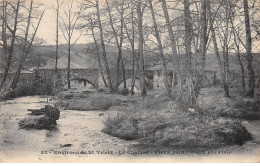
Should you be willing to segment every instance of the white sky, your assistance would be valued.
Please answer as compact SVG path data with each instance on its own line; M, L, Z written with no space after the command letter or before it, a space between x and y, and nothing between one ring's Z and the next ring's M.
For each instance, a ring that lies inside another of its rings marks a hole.
M37 37L41 38L45 41L47 45L52 45L56 44L56 11L52 8L56 8L56 0L36 0L34 1L41 2L45 7L45 12L41 23L37 33ZM66 43L66 41L63 36L61 30L59 32L59 43L62 44ZM86 36L82 36L78 41L77 43L86 43ZM80 33L77 31L75 31L74 36L76 38L78 37Z
M55 44L56 36L56 14L54 9L52 8L56 8L56 0L34 0L35 2L39 2L43 4L45 9L45 13L42 19L42 21L39 28L37 33L37 37L42 38L46 42L45 44L49 45L53 45ZM89 36L83 36L76 42L79 43L83 43L92 42L92 38ZM260 52L260 47L259 49L260 43L260 41L259 41L252 43L254 44L253 48L253 52ZM61 30L59 33L59 43L62 44L66 43L66 41L63 36ZM80 33L77 31L75 31L74 38L74 40L78 37Z

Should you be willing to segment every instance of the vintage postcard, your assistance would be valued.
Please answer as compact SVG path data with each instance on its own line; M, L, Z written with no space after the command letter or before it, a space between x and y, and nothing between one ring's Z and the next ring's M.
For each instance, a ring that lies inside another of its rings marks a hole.
M260 25L260 0L0 0L1 34L0 49L0 163L166 163L196 163L200 162L217 163L260 163Z

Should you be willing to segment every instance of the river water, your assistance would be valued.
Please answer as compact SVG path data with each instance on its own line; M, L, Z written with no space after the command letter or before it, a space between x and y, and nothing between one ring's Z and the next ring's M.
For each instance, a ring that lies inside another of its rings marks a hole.
M260 121L249 122L243 121L244 125L248 128L255 138L253 141L248 142L242 146L234 146L217 150L204 152L203 155L199 154L181 154L181 151L176 151L177 154L157 154L153 152L160 149L163 153L168 151L164 149L147 148L138 146L136 141L128 141L116 138L101 132L104 126L103 121L108 114L108 112L96 111L86 111L60 110L61 114L57 127L51 130L19 129L18 122L23 118L29 116L27 109L35 109L44 107L47 99L40 96L34 96L32 97L22 97L0 103L0 138L1 142L0 147L0 160L7 162L13 161L22 162L71 162L83 162L90 161L100 162L104 161L108 162L112 161L117 162L125 161L130 162L141 162L146 161L150 162L157 161L166 161L181 161L183 162L193 160L203 161L211 158L220 157L224 160L230 160L232 156L242 155L243 156L249 156L246 160L255 159L260 160L258 156L260 147L260 129L259 131ZM148 154L133 154L139 151L145 153L147 149L149 149ZM100 113L104 113L104 116L99 116Z

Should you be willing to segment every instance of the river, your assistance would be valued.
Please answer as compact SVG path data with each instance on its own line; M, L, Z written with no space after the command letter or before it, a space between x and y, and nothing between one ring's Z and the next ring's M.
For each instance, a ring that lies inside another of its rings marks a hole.
M59 120L57 121L58 125L53 130L19 129L18 122L23 118L29 115L27 109L43 108L46 103L46 98L39 96L31 96L29 97L23 97L5 101L0 103L0 138L1 142L0 147L1 160L7 162L13 161L22 162L68 162L72 161L77 162L99 162L103 161L110 162L110 161L117 162L125 161L132 162L138 162L147 161L151 162L156 161L177 161L201 161L207 160L210 158L221 157L223 161L228 160L237 155L248 156L246 160L257 159L259 162L260 136L260 121L243 122L244 124L253 135L255 139L241 146L234 146L217 150L204 152L204 154L181 154L181 151L176 151L177 154L157 154L153 151L160 150L165 153L169 150L153 148L146 148L138 146L136 141L128 141L116 138L101 132L104 125L103 121L109 112L95 111L85 111L61 110L61 115ZM100 113L104 113L104 116L99 116ZM145 153L149 149L148 155Z

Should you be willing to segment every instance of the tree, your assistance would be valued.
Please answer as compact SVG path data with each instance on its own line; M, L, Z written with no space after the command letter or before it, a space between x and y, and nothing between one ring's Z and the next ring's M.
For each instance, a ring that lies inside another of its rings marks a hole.
M184 0L184 17L185 35L185 40L184 42L185 50L187 58L187 80L189 91L189 95L187 96L191 96L189 98L191 106L192 105L196 103L193 103L192 96L194 96L194 92L192 72L192 64L191 53L192 55L191 48L192 36L193 32L192 31L192 19L190 13L190 1L188 0Z
M106 51L105 47L104 38L103 29L100 17L99 4L99 0L95 0L96 2L96 11L98 24L100 32L100 39L102 51L103 57L103 59L105 66L108 82L108 86L110 90L110 92L113 92L114 91L111 79L109 67L106 55Z
M178 56L176 42L175 37L173 32L172 27L170 20L168 11L166 2L165 0L161 0L162 4L162 8L164 13L164 17L165 19L168 32L169 37L171 42L171 50L173 55L172 58L173 56L172 62L173 60L173 68L175 72L176 70L177 75L178 85L178 100L183 100L183 90L181 78L182 78L181 74L180 65L180 58Z
M97 55L98 60L99 70L101 74L102 79L104 83L105 87L108 87L106 80L104 76L104 75L101 63L99 48L99 45L95 36L94 26L95 26L93 21L91 17L92 16L88 16L89 24L90 22L90 27L92 35L94 42Z
M18 64L18 67L14 77L11 84L11 88L14 89L16 88L19 80L21 70L26 59L33 45L34 40L37 33L37 31L41 22L42 18L44 14L44 11L42 12L40 16L36 27L33 32L31 39L29 39L29 33L31 25L33 27L31 24L32 18L33 4L33 0L31 0L29 9L28 13L27 24L25 31L25 33L23 41L23 45L22 54L20 60Z
M82 30L80 34L72 44L72 38L74 34L74 32L76 28L77 23L80 17L80 15L82 11L82 7L77 11L75 11L75 0L66 0L62 5L62 7L64 14L62 18L60 15L61 23L59 24L62 31L62 33L64 37L67 42L68 46L68 56L67 75L67 81L68 89L70 89L70 68L71 52L71 48L77 41L81 36L82 32Z
M248 63L247 67L249 74L248 86L248 90L247 94L249 97L253 97L254 96L255 80L255 74L253 68L252 61L253 63L252 50L252 39L251 35L250 20L249 15L248 0L243 0L244 10L245 27L246 33L246 43L247 63Z
M225 23L226 26L224 26L225 30L226 31L222 30L220 31L224 31L223 53L223 57L221 57L218 46L215 32L214 23L214 19L212 15L211 9L211 5L210 0L207 5L207 6L209 12L210 28L212 35L212 37L214 48L215 53L220 70L221 81L223 85L225 94L225 97L229 97L231 95L229 95L228 76L228 62L229 64L228 57L228 29L229 13L227 4L226 3L225 10L225 16L224 20L226 20ZM219 4L221 5L217 8L219 9L219 7L223 4ZM219 10L215 11L218 12L218 11ZM216 15L217 14L213 15L216 16Z
M131 95L134 95L134 90L136 77L138 70L139 66L137 65L139 64L135 62L138 61L136 62L140 61L138 59L136 60L135 42L135 28L134 13L134 9L135 3L134 5L134 0L131 0L131 14L130 12L131 18L130 17L131 21L131 32L129 31L125 20L122 21L124 21L124 25L128 40L129 40L131 46L132 52L132 74L131 89L130 91Z
M194 96L192 96L192 103L195 103L198 97L200 91L203 85L203 83L205 76L206 55L207 49L208 36L207 33L207 12L206 7L207 9L207 4L208 0L201 0L201 11L200 15L201 15L199 22L200 32L200 38L199 53L198 51L199 58L198 65L197 74L194 86Z
M170 86L167 78L167 73L168 73L167 71L166 62L164 57L163 48L159 32L155 16L155 13L153 7L152 0L149 0L150 8L152 16L153 23L155 35L157 41L159 52L159 54L161 58L163 68L162 71L163 69L164 83L166 88L166 92L169 97L172 97Z
M235 12L236 11L232 12L232 17L230 17L230 21L232 26L232 32L234 40L234 48L236 52L236 54L241 71L241 84L243 95L246 91L245 76L245 71L243 62L241 58L241 50L242 50L240 46L242 44L245 49L246 47L243 41L242 40L242 34L240 33L242 24L245 24L242 22L236 26L235 26L234 22L236 15L235 17Z
M8 2L4 0L3 0L3 4L2 11L3 15L2 16L2 41L1 45L2 45L4 50L3 52L7 57L6 64L4 64L4 71L2 80L0 84L0 89L2 89L7 78L10 67L13 54L14 46L17 37L16 33L18 28L17 27L19 22L18 17L19 17L19 13L21 1L19 0L17 0L15 4L10 4L13 2ZM11 34L10 41L10 42L9 41L7 37L8 35L7 28ZM14 11L9 13L8 6L10 6L12 7L10 11ZM10 19L13 19L13 23L12 20L7 20L10 18L8 16L9 14L11 18ZM13 25L13 28L9 27ZM8 43L11 43L9 45L8 44Z
M139 38L138 45L138 54L139 58L140 74L139 78L140 80L141 94L143 97L147 96L147 93L145 83L144 66L143 46L144 45L143 28L143 14L144 8L142 11L142 2L143 1L139 0L137 2L137 12L138 18L137 22L138 26L138 34Z
M55 75L57 74L58 64L58 60L59 56L58 58L59 44L59 9L60 7L59 0L56 0L57 5L56 12L56 43L55 58Z
M124 89L127 89L126 84L125 72L123 59L122 54L122 49L123 39L124 19L124 4L125 4L124 0L122 1L120 7L121 5L120 10L118 8L119 4L117 7L118 10L120 15L120 25L119 29L120 33L118 34L114 26L113 15L112 17L110 6L108 2L108 0L106 0L107 8L109 16L109 18L110 26L111 26L114 37L115 38L118 51L117 66L117 84L116 88L118 86L120 82L119 83L120 75L120 63L122 67L122 72L124 85ZM119 35L119 40L118 38Z

